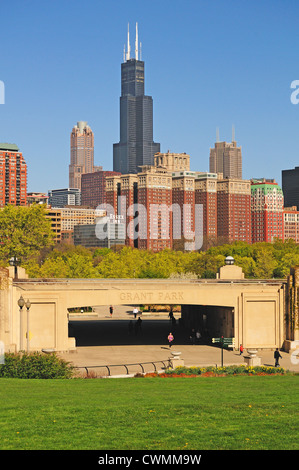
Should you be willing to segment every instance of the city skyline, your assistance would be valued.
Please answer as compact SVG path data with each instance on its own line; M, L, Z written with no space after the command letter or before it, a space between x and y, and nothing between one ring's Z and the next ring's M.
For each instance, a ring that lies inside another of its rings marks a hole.
M1 141L16 144L23 154L28 166L28 191L47 192L50 188L68 187L69 130L75 122L83 120L89 123L95 135L95 165L101 165L106 172L113 169L113 143L118 141L119 124L120 66L123 56L123 48L128 22L133 26L137 21L142 39L142 59L146 64L145 76L148 86L148 94L154 98L154 140L161 143L161 152L185 152L190 154L191 170L207 171L209 167L209 151L216 141L216 129L219 128L219 141L230 141L232 124L235 126L236 140L242 149L244 179L260 177L273 178L281 185L281 170L298 167L299 149L297 129L299 107L291 103L291 83L299 77L295 56L297 42L296 19L299 6L290 1L241 4L232 1L218 2L190 1L183 5L179 2L134 2L92 2L89 9L83 11L79 2L75 1L71 12L66 1L42 5L34 0L27 4L18 0L1 6L3 17L8 18L0 32L2 65L0 79L5 85L5 103L0 105ZM14 34L10 34L10 20L13 16Z

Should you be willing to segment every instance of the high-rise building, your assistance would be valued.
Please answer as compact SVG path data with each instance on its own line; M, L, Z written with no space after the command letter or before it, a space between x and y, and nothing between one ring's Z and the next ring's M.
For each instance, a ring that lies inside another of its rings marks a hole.
M81 176L85 173L90 173L94 171L94 133L85 121L80 121L73 127L70 138L70 153L69 178L69 187L74 188L81 189Z
M209 246L209 243L214 243L216 240L218 235L217 226L217 174L213 173L203 173L197 175L195 182L195 200L196 204L202 204L203 224L203 236L204 246Z
M138 202L143 209L138 211L139 233L138 248L150 250L155 252L160 251L166 248L172 249L173 235L172 190L172 174L163 168L157 168L153 166L144 166L138 174Z
M287 170L282 170L282 189L284 196L284 202L286 207L297 206L299 209L299 166L293 169Z
M237 147L237 143L234 140L230 143L225 142L216 142L215 147L210 149L210 172L213 173L222 174L224 179L233 178L238 179L242 179L242 156L241 147Z
M272 242L277 238L283 240L284 238L284 216L283 212L284 208L284 199L282 190L275 180L259 179L255 179L251 181L251 203L252 225L252 242Z
M155 251L159 251L166 248L172 248L172 180L171 173L164 169L146 165L141 168L140 173L108 177L106 183L107 199L107 205L113 207L115 215L125 224L126 230L126 245L141 249L149 249Z
M121 86L120 109L120 142L113 145L113 170L125 174L138 172L140 167L144 165L152 165L155 153L160 152L160 144L153 141L153 102L152 97L144 95L144 63L139 56L138 31L136 23L135 58L131 58L130 46L129 29L128 28L127 53L124 49L124 61L121 65Z
M67 206L81 206L81 191L76 188L66 188L64 189L55 189L48 191L48 204L53 207L60 208Z
M297 208L297 206L292 206L290 207L285 207L283 212L284 222L284 240L288 240L293 239L298 245L299 241L299 212Z
M249 180L233 179L217 179L217 234L218 240L223 242L244 241L251 244L251 185Z
M27 205L27 167L24 158L16 144L0 143L0 207L2 207L9 204L19 206Z
M172 213L173 219L173 244L174 248L183 249L187 249L192 246L195 240L195 173L188 171L172 172L172 199L173 209Z
M82 175L81 182L81 204L92 208L96 208L97 206L106 202L106 178L110 176L116 175L120 175L120 173L111 171L96 171L93 173L87 173Z

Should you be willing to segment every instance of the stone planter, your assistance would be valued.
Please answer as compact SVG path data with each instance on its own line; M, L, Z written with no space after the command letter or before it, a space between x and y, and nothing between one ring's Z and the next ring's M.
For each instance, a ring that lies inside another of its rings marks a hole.
M247 365L250 366L260 366L261 364L261 357L258 357L257 354L258 351L255 349L247 349L248 355L249 356L244 356L244 359Z

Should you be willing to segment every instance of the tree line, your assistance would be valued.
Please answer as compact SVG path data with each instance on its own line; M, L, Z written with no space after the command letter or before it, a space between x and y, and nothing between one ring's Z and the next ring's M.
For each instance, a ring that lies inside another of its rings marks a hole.
M228 243L211 247L204 251L194 251L190 252L166 249L159 252L155 252L125 247L115 249L101 248L90 249L65 243L55 244L50 220L45 217L45 208L41 205L34 205L30 207L22 207L6 206L0 212L0 264L4 267L8 265L9 260L13 255L18 258L30 277L58 278L215 278L220 267L224 265L226 256L234 256L235 264L242 267L246 278L257 278L261 279L284 278L289 274L290 267L299 265L299 246L292 240L285 241L277 240L272 243L263 242L252 244L241 242Z

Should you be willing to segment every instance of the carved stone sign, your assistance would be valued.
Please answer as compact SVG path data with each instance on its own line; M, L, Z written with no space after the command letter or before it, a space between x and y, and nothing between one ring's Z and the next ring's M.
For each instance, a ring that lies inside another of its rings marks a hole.
M120 301L122 302L129 303L133 302L140 303L178 303L184 301L184 297L183 292L179 291L121 291L119 295L120 295Z

